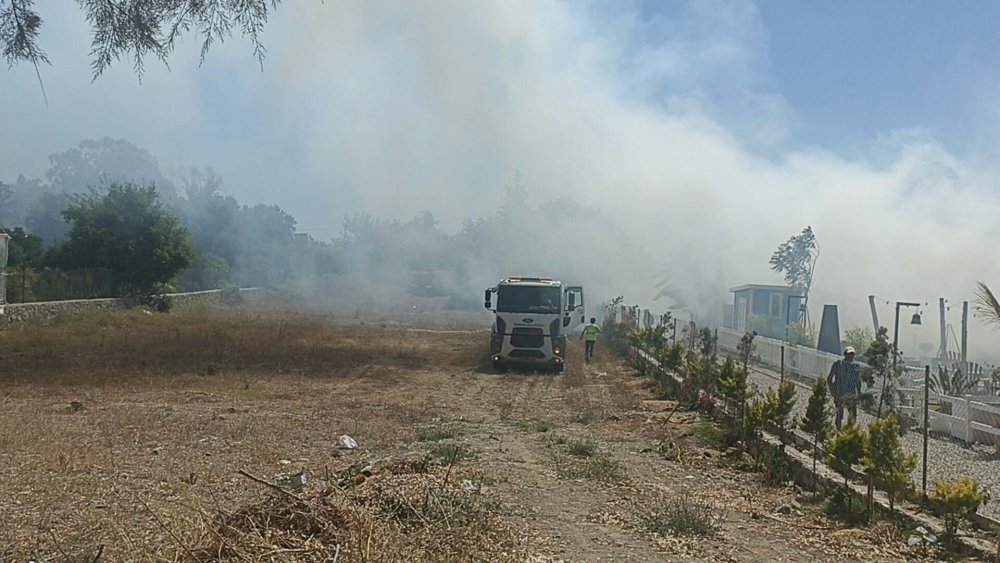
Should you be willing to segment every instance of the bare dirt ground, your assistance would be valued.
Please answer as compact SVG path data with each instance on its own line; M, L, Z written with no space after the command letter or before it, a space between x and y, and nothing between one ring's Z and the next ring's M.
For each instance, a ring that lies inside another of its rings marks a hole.
M673 403L651 400L640 379L601 346L593 363L584 366L574 345L566 374L493 374L483 368L488 337L477 323L345 319L268 311L197 308L163 316L132 312L0 333L0 561L586 561L898 561L919 559L893 524L853 530L827 519L792 487L768 487L754 474L739 471L702 436L706 425L695 414L678 412L665 423ZM677 535L669 519L681 509L695 510L712 524L702 535ZM305 487L278 490L254 480L287 484L287 474L305 473ZM338 437L346 433L358 441L358 449L338 448Z

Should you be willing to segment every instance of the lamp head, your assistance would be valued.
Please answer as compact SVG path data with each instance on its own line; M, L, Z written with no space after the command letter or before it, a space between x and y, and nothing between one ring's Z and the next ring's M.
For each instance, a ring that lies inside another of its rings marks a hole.
M913 315L911 321L911 325L922 325L921 316L919 312Z

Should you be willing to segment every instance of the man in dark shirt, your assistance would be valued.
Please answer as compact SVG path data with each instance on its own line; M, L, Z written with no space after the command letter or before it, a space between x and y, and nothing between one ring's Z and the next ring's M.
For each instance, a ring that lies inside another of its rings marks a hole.
M837 429L841 429L845 405L852 417L857 420L857 404L861 390L860 385L859 366L854 362L855 352L854 347L847 347L844 351L844 358L833 363L828 376L829 389L834 401L836 411L835 418L835 425Z

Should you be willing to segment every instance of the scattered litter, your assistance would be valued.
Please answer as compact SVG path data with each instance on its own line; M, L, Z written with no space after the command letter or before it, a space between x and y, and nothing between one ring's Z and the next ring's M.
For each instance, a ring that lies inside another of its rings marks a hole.
M346 435L341 435L338 439L338 447L345 449L354 449L358 447L357 442L351 437L345 434Z
M277 476L277 483L282 487L290 490L294 492L301 492L307 480L305 473L301 471L296 473Z
M280 465L287 465L291 464L291 461L286 459L282 459L278 461L279 466Z
M461 482L461 487L464 491L469 492L483 492L487 490L487 487L483 486L482 483L478 483L469 479L463 479Z

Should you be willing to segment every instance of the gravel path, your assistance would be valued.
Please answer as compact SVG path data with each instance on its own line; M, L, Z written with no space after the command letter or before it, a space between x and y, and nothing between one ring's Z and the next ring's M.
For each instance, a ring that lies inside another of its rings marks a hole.
M928 441L928 489L932 488L934 481L955 480L964 476L980 481L997 499L1000 494L1000 456L995 448L981 444L970 445L948 438L932 435ZM761 393L772 387L776 386L779 380L779 374L760 367L752 367L749 378ZM906 451L916 453L919 459L922 453L922 435L916 431L909 431L900 439ZM804 413L811 391L809 387L796 381L797 387L797 398L794 413L801 418ZM1000 519L1000 502L991 502L980 508L980 513L995 519ZM859 411L859 423L866 426L875 418L870 415ZM921 482L921 464L919 460L913 475L915 483L919 488Z

